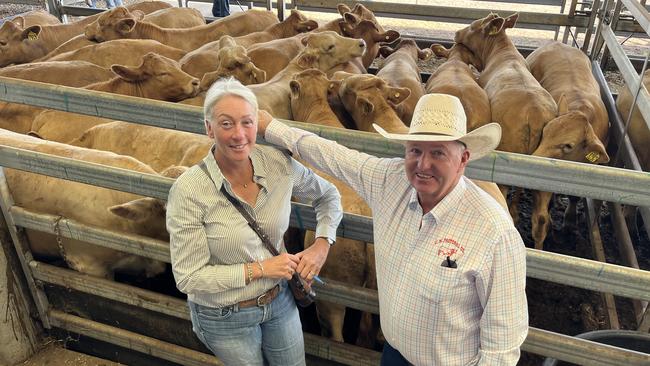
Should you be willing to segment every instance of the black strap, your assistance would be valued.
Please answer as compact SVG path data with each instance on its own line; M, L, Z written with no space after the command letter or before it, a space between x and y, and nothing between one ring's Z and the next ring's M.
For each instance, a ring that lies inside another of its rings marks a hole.
M271 243L268 236L264 233L259 225L246 210L241 203L241 202L228 193L224 185L222 183L221 191L226 197L244 217L253 231L258 235L263 243L273 256L279 255L279 253L275 247Z

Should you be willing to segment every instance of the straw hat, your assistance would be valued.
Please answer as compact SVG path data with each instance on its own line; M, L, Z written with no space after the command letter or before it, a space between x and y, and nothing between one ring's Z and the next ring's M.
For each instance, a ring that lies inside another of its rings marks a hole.
M490 123L467 133L466 129L467 121L463 106L457 97L445 94L426 94L419 99L415 108L408 134L397 134L389 133L375 123L373 127L385 138L401 141L461 141L471 153L470 160L476 160L486 155L497 147L501 138L501 126L496 123Z

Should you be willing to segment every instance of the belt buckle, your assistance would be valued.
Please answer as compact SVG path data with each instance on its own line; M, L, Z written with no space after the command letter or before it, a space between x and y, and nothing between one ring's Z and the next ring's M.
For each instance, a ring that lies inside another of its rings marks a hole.
M269 303L265 301L269 294L270 294L270 290L266 292L257 297L256 302L256 303L258 307L262 307L262 306L267 304Z

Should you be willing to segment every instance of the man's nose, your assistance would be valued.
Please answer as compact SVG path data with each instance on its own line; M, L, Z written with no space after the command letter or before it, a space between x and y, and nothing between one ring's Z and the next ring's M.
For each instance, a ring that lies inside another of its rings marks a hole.
M419 157L418 162L418 168L423 169L429 169L432 165L432 158L427 155L428 154L423 154Z

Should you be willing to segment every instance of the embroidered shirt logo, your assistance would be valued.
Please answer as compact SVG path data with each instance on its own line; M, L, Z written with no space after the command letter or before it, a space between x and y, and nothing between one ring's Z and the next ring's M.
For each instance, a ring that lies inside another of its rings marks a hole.
M436 256L444 259L448 257L452 260L456 260L463 256L465 250L464 246L459 243L455 240L450 238L442 238L434 241L434 248Z

